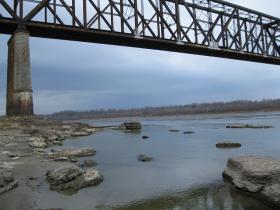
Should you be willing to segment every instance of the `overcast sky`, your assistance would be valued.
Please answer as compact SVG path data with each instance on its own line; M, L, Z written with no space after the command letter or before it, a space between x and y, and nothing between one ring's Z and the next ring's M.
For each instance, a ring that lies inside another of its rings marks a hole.
M102 108L125 108L182 104L197 102L226 101L240 99L280 98L280 66L262 64L224 59L158 51L76 42L35 38L31 38L31 58L35 113L49 113L64 110L84 110ZM7 42L9 36L0 35L0 115L5 113ZM280 17L279 9L280 5L280 0L232 0L231 2Z

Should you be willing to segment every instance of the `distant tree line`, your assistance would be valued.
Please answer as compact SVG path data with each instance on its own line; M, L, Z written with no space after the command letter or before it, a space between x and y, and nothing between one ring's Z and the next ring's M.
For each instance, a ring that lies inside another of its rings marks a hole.
M203 114L212 114L238 112L264 111L280 111L280 99L273 100L271 99L264 99L260 101L238 100L239 101L224 102L202 103L195 103L187 105L161 106L163 107L150 107L130 109L103 109L84 111L63 111L54 113L46 116L47 118L65 120L87 119L110 118L124 117L143 116L161 116L180 115Z

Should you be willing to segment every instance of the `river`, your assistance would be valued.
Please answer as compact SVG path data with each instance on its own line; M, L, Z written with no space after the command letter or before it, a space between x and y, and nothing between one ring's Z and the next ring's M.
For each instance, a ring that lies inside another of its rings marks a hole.
M134 118L129 119L140 121L144 127L140 133L127 133L122 131L109 129L86 137L67 140L63 147L68 148L78 148L91 147L97 150L97 154L93 158L98 164L95 168L104 175L104 181L99 186L82 189L76 194L70 196L48 191L48 183L43 184L39 189L36 199L41 206L49 206L50 202L55 206L59 206L69 210L117 209L122 210L197 210L272 210L268 206L247 194L236 191L223 181L222 174L229 157L239 155L248 155L267 156L280 159L280 113L250 113L223 115L210 115ZM235 123L273 125L272 129L227 129L226 125ZM83 121L97 126L112 125L117 125L128 119L105 119L103 120L95 120ZM226 140L240 142L243 147L236 149L217 149L214 144ZM141 153L155 157L152 162L141 163L136 159ZM178 129L180 132L170 132L169 129ZM150 136L147 140L141 139L143 135ZM193 131L193 134L184 134L184 131Z

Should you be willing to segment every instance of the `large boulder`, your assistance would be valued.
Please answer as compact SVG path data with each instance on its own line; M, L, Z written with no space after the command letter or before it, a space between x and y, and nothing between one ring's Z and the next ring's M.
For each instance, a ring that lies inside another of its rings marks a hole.
M75 166L63 166L59 168L54 170L50 171L47 172L47 177L50 183L55 186L58 185L66 183L71 181L75 179L79 176L82 175L83 171L79 168Z
M12 169L10 168L0 166L0 194L4 193L8 191L9 191L14 188L18 185L17 182L14 177Z
M240 157L229 158L226 169L223 173L223 177L230 182L237 188L244 191L252 193L257 196L261 199L268 202L274 206L280 207L280 161L269 158L262 157L246 156L238 156Z
M69 165L67 166L63 166L53 170L47 172L46 176L52 190L61 191L70 190L74 192L78 191L80 189L85 187L97 185L101 182L103 181L103 177L97 170L91 169L87 169L83 170L76 166Z

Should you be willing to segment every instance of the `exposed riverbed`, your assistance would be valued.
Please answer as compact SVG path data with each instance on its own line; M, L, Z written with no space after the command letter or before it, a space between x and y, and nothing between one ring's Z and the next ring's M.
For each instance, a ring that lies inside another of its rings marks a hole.
M117 209L134 210L142 209L153 210L209 209L222 210L226 209L233 210L268 210L272 209L249 195L232 190L230 186L223 182L222 173L229 157L247 154L259 156L268 156L280 160L280 132L280 113L260 113L256 114L244 114L201 116L160 117L152 118L135 118L131 120L140 120L143 126L141 132L131 133L118 130L107 129L89 136L66 140L63 147L56 146L51 149L72 148L94 148L98 153L92 158L99 164L94 167L104 175L104 182L97 186L82 189L77 194L67 195L49 190L49 186L44 177L40 179L40 185L33 188L32 201L37 208L62 208L68 210ZM272 125L274 128L264 129L229 129L225 126L234 123ZM82 121L97 126L118 125L127 119L107 119L101 120ZM232 149L216 149L216 143L227 140L241 143L243 147ZM11 209L8 200L13 200L14 192L10 192L1 197L0 202L5 203L5 208L0 205L1 210ZM155 158L150 162L139 162L137 158L141 153ZM180 130L174 133L169 130ZM142 136L148 136L148 139L143 139Z

